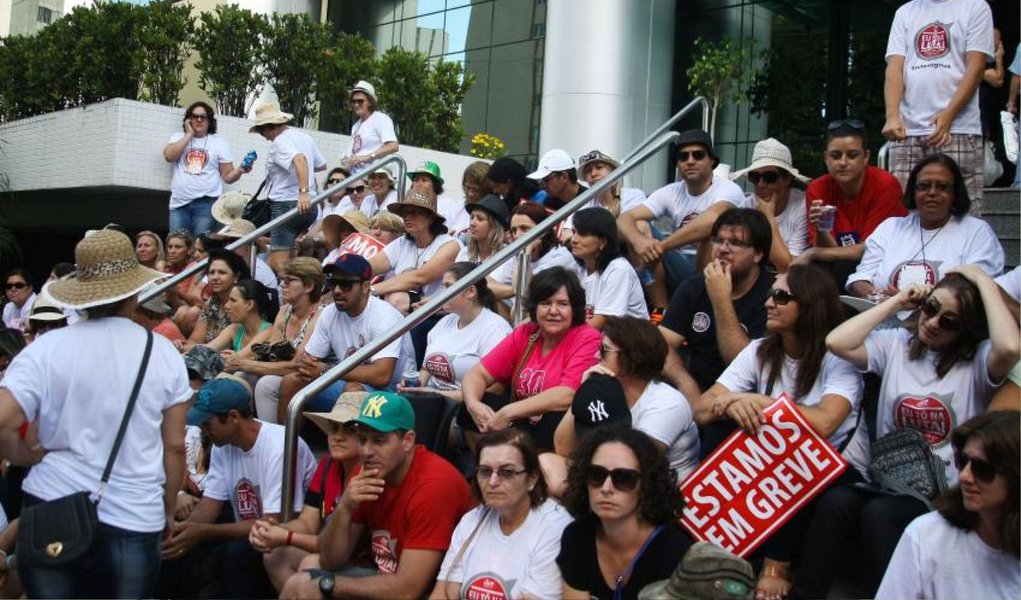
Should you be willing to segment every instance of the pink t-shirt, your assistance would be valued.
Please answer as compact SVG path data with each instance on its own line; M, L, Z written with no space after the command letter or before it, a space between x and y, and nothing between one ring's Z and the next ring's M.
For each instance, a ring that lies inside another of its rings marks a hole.
M537 342L514 385L515 398L521 399L528 398L553 387L564 386L577 390L584 371L598 362L597 353L601 338L600 332L586 323L572 328L555 348L544 357L541 352L541 341ZM530 335L537 331L538 325L526 322L516 328L482 359L482 364L497 381L508 384L527 346Z

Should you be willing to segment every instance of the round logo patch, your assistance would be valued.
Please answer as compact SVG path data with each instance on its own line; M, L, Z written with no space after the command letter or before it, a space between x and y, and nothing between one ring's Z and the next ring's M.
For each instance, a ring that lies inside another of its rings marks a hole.
M929 285L935 285L938 279L937 269L940 262L933 263L916 260L903 263L893 271L892 284L894 288L901 289L912 284Z
M692 328L695 332L702 333L708 330L711 320L707 313L701 311L694 314L692 322Z
M463 597L469 600L506 600L509 596L508 592L500 578L492 574L483 574L471 580L464 586Z
M237 515L240 520L254 520L262 517L262 507L258 489L251 481L246 478L242 478L236 484L234 490L234 498Z
M445 353L434 353L426 357L424 365L427 371L439 380L450 383L454 381L453 367L449 358Z
M953 411L949 408L950 398L944 399L934 395L923 397L903 396L897 401L894 407L894 421L897 428L902 429L910 428L922 432L930 446L938 447L947 443L955 421Z
M917 55L924 60L933 60L938 59L948 54L950 50L950 45L949 26L938 21L925 25L916 35L915 42Z

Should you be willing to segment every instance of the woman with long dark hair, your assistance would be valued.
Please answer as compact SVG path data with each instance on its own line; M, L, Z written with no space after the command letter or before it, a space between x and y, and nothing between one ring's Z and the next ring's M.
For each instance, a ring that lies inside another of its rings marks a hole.
M217 337L204 344L218 351L227 352L231 355L249 347L257 335L271 326L271 319L275 318L275 303L269 291L260 282L250 279L244 279L235 283L224 306L232 324L223 329Z
M905 531L896 549L876 596L877 600L908 598L964 598L1015 599L1021 596L1021 501L1021 413L1014 411L997 411L980 414L962 424L951 436L955 464L960 474L959 483L935 501L936 510L914 520Z
M854 429L862 394L862 378L851 364L827 351L825 343L826 335L840 323L843 313L835 283L824 271L814 265L793 265L788 272L777 277L765 303L767 336L751 342L735 359L715 383L694 405L695 420L701 425L729 419L753 436L765 421L764 410L782 394L786 394L817 432L840 450ZM783 597L789 589L790 565L807 522L807 513L800 512L762 545L764 560L758 586L758 595L766 600Z
M206 274L206 284L202 295L209 295L187 342L174 344L183 352L187 352L192 346L210 342L232 323L225 307L235 283L243 279L250 279L250 271L242 259L234 252L220 249L210 251Z

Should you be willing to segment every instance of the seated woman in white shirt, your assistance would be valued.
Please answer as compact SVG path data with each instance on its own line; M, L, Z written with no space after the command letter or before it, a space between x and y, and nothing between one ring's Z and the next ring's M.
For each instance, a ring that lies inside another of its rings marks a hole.
M914 520L901 537L876 596L877 600L909 598L958 598L1015 599L1021 596L1021 534L1019 530L1019 478L1021 474L1021 414L1016 411L995 411L981 414L962 424L951 436L955 463L960 475L959 484L936 500L936 510Z
M506 242L509 225L509 214L505 204L496 194L489 194L478 201L466 204L466 208L470 214L470 222L467 234L467 246L463 249L458 257L458 261L469 261L476 264L481 263L503 248Z
M767 337L752 342L742 350L717 381L694 405L695 420L701 425L728 419L751 435L757 435L764 420L764 409L785 393L816 431L837 449L842 449L855 427L863 389L861 376L851 364L827 351L825 343L827 333L839 324L844 315L833 279L815 265L793 265L787 273L778 276L766 301ZM809 512L803 509L764 542L761 552L764 558L756 595L767 600L780 600L790 589L790 565L808 521Z
M621 254L616 220L610 212L602 208L592 207L580 210L574 216L574 233L571 239L572 253L581 266L580 278L586 293L586 319L594 327L600 330L610 316L630 316L647 320L649 316L642 287L635 269Z
M968 215L971 204L960 168L953 159L943 154L934 154L919 161L910 174L904 196L904 203L911 212L907 217L892 217L881 223L867 240L863 257L856 271L848 279L847 287L851 294L862 298L893 295L910 284L934 285L955 267L966 264L977 264L988 275L995 277L1004 269L1004 253L998 239L987 222Z

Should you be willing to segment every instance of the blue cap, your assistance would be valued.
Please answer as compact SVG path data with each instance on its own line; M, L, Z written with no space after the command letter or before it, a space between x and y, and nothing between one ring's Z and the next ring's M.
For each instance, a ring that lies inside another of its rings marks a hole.
M200 426L210 419L213 415L226 413L233 409L240 411L248 407L251 400L250 392L242 383L230 378L216 378L203 385L198 392L193 406L187 412L187 425Z
M335 273L340 273L360 278L361 280L366 281L372 278L372 269L369 263L366 259L359 255L351 253L344 253L330 263L326 264L323 268L324 273L328 275Z

